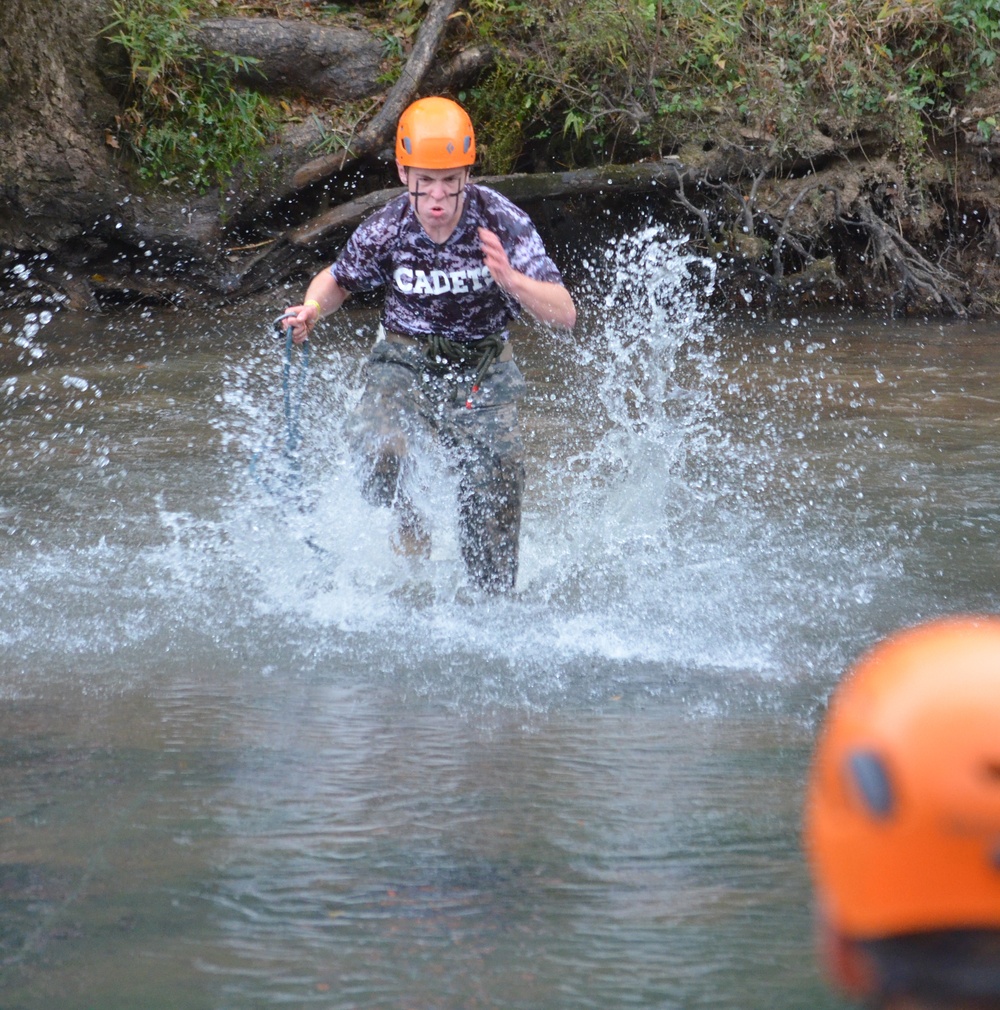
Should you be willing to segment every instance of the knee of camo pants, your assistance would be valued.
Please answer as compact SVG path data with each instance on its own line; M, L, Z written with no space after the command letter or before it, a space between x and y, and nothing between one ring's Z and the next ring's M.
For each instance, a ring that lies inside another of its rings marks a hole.
M521 510L524 482L524 468L520 459L507 460L495 456L488 480L462 480L459 501L459 535L461 552L470 579L477 587L489 592L509 592L514 588L518 568Z
M389 443L376 450L365 453L362 458L361 491L365 501L372 505L389 507L395 504L400 496L405 457L399 445Z

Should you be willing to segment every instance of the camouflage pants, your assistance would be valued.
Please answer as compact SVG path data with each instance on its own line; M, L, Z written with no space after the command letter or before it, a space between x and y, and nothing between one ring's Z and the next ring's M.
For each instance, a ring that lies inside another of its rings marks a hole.
M458 372L432 373L422 348L380 340L375 345L366 364L364 393L350 424L351 441L362 465L362 490L369 503L396 508L402 524L420 523L405 486L409 455L415 442L428 436L443 447L459 479L458 517L460 550L472 583L489 592L510 592L516 581L524 474L523 453L516 403L525 391L524 379L513 360L494 362L468 406L472 376Z

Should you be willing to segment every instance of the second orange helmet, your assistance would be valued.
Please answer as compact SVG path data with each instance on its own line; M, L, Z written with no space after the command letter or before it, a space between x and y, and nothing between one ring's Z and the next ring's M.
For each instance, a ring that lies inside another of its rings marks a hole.
M910 932L958 929L1000 929L1000 620L992 617L958 617L934 621L893 635L863 656L835 691L814 757L806 804L805 839L822 917L841 935L862 940Z

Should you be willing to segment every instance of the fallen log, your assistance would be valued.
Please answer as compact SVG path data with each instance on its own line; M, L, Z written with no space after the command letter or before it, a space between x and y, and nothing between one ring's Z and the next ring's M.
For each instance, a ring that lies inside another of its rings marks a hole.
M335 242L344 240L365 217L404 191L403 187L393 187L373 192L332 208L306 222L275 237L273 243L258 250L247 250L252 254L227 277L226 294L230 296L245 295L262 290L313 266L322 255L333 255ZM686 171L676 159L545 174L519 174L483 177L475 180L496 189L517 204L526 206L540 201L563 199L581 195L616 192L636 194L660 189L666 196L676 190Z
M380 90L379 77L383 46L372 34L358 30L323 26L307 21L266 18L224 18L200 21L194 28L195 38L208 54L225 54L239 57L233 76L235 82L268 93L290 93L348 101L373 95Z
M679 162L672 160L552 173L488 176L472 180L496 189L515 203L524 204L546 199L563 199L570 196L612 191L631 192L647 191L659 186L675 188L684 171ZM377 191L330 209L287 233L286 238L293 244L303 246L324 242L332 233L354 228L371 212L405 190L402 186Z
M447 63L429 70L424 80L428 90L437 93L459 90L480 76L496 62L496 52L492 47L485 45L474 45L458 51Z

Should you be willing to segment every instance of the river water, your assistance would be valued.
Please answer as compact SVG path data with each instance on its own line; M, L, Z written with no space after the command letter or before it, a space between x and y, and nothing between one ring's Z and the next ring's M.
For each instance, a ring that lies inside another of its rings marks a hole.
M398 557L389 549L387 520L360 500L342 434L375 316L363 307L326 321L306 360L275 337L270 323L297 291L217 313L138 309L102 317L0 312L3 466L0 477L0 1005L6 1010L233 1010L282 1006L384 1010L643 1008L835 1009L812 958L809 891L799 848L801 793L810 748L829 690L849 659L888 629L944 612L999 609L1000 437L995 326L839 318L714 321L703 308L711 273L655 231L628 236L592 257L576 341L522 327L516 341L530 390L522 411L529 460L521 571L514 599L479 599L466 587L457 551L449 474L432 458L420 461L418 499L430 517L435 547L428 563Z

